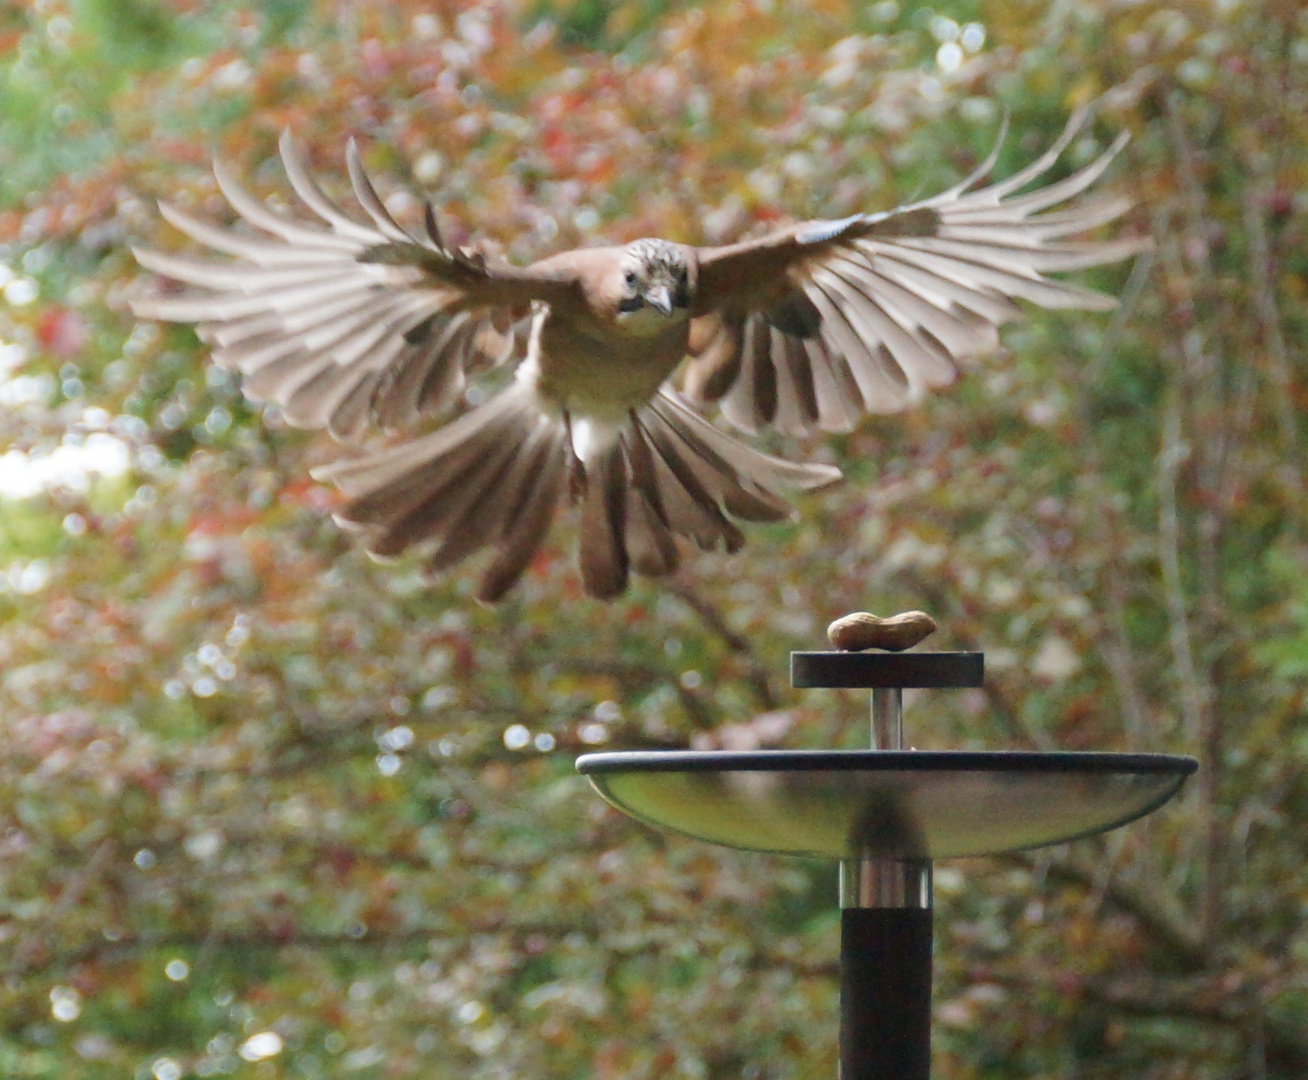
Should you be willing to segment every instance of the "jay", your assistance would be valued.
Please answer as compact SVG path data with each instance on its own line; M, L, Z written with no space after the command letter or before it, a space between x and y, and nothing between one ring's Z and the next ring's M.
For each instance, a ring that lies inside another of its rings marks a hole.
M379 558L417 547L434 573L488 547L477 596L488 602L501 598L528 568L562 502L580 504L579 563L585 591L602 599L623 593L631 571L658 577L678 568L682 541L735 552L745 541L737 522L776 521L793 513L777 489L816 489L840 480L832 465L793 463L759 451L709 421L701 410L715 405L730 426L748 435L770 425L789 435L850 430L863 413L896 411L954 378L958 364L996 349L999 325L1021 316L1020 300L1045 308L1108 310L1112 297L1046 275L1109 263L1142 251L1145 241L1067 239L1122 216L1130 201L1112 194L1084 197L1125 141L1061 180L1023 192L1049 172L1085 121L1079 113L1045 154L1012 177L986 185L1000 145L965 180L935 196L886 212L803 222L730 245L698 247L657 239L571 250L522 266L444 240L429 203L422 230L407 230L386 210L351 141L345 160L360 213L349 213L323 192L288 133L279 144L286 174L304 213L276 211L249 195L219 162L214 169L223 196L252 230L224 228L162 203L164 218L222 260L136 249L140 265L190 288L134 301L136 315L195 324L217 364L240 373L247 397L279 406L288 422L355 443L372 427L399 434L390 445L344 458L313 473L339 486L350 499L335 516ZM482 403L467 406L467 381L495 367L512 372L504 386ZM431 431L414 431L426 417L445 421Z

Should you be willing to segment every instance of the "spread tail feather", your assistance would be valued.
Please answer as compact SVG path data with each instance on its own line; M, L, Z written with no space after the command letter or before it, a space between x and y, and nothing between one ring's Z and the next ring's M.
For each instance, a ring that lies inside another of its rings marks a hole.
M478 587L478 598L493 603L517 582L542 545L562 495L569 458L565 425L540 411L529 388L517 382L481 407L430 434L375 453L341 461L314 471L314 478L333 482L353 498L335 517L344 528L361 533L365 549L379 557L393 556L412 546L423 549L430 572L443 571L486 546L496 548Z
M430 434L381 451L314 470L314 477L336 483L352 500L336 517L345 528L361 533L366 550L383 558L414 547L423 550L430 571L443 571L483 548L495 549L476 594L487 603L499 600L520 578L542 544L565 490L580 504L579 564L586 593L604 600L624 592L631 570L652 577L673 573L681 559L675 537L686 537L704 549L738 550L745 538L733 520L775 521L794 516L791 508L772 488L777 485L807 489L833 484L841 475L833 466L795 464L755 451L712 425L667 389L613 430L612 438L589 445L579 469L567 417L544 411L532 385L519 380L481 407Z

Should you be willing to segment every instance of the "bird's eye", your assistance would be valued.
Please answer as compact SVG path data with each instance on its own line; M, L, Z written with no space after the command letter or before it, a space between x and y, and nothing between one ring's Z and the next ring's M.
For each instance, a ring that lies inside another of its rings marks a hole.
M637 283L637 274L632 269L625 272L625 284L629 287L634 287Z

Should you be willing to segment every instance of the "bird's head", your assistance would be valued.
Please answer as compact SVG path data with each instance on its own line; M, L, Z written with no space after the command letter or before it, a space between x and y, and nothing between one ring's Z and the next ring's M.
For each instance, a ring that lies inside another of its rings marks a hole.
M692 270L684 248L663 240L646 238L634 241L623 249L618 268L621 278L618 318L623 323L651 324L652 330L669 319L681 320L688 317L694 285Z

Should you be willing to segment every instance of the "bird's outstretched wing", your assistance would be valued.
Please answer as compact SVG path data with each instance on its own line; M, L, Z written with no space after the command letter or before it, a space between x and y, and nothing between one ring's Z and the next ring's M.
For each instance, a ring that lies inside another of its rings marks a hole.
M313 217L286 214L267 207L240 186L219 162L213 167L220 189L239 217L264 235L217 226L163 203L163 217L193 239L230 258L204 259L140 249L133 251L140 265L193 287L178 295L136 299L131 306L138 316L196 324L218 365L241 372L244 392L254 400L279 404L290 424L327 429L340 440L356 437L370 421L386 428L401 427L421 415L444 411L460 398L467 373L513 355L513 325L535 299L564 304L576 295L575 283L556 270L532 270L445 245L428 206L425 237L409 234L388 212L363 169L353 141L346 157L355 197L369 220L347 214L312 178L292 137L282 134L280 153L294 194Z
M1058 140L1033 163L1004 181L978 187L994 165L1003 133L989 157L964 181L934 197L881 214L862 214L839 220L806 222L736 245L699 249L698 299L684 386L694 401L717 403L736 427L751 433L768 423L792 433L849 430L863 412L895 412L930 388L952 381L958 362L994 349L999 325L1020 315L1019 299L1047 308L1108 309L1116 302L1106 295L1045 275L1114 262L1147 248L1148 240L1076 241L1065 238L1114 220L1131 206L1127 198L1105 195L1062 206L1088 190L1125 143L1125 135L1096 160L1065 178L1025 194L1014 194L1046 175L1086 121L1085 110L1074 115Z

